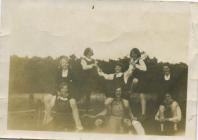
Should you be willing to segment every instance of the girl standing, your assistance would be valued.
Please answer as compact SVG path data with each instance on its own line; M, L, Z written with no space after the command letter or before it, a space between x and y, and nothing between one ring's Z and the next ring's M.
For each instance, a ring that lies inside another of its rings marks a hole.
M142 87L141 86L144 81L143 80L144 76L144 72L147 71L147 68L145 63L141 56L141 52L137 48L133 48L130 53L130 62L133 67L133 71L132 75L129 80L128 83L128 84L131 89L132 94L134 93L138 93L139 95L140 102L141 106L141 115L140 119L142 119L144 120L146 113L146 99L145 94Z

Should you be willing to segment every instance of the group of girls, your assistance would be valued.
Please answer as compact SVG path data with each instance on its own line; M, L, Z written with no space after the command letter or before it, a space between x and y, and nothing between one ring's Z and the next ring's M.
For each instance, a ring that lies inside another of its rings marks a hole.
M133 128L137 134L145 134L141 121L145 119L146 115L146 96L141 87L141 85L144 81L144 77L142 75L147 71L147 67L144 61L144 58L141 53L139 49L133 48L130 52L130 59L128 64L128 68L125 72L121 63L117 63L114 68L114 73L107 74L99 67L97 61L93 57L94 53L91 48L86 48L80 61L80 63L82 70L83 79L80 83L81 87L78 94L80 97L83 105L85 105L85 110L89 110L90 106L90 99L91 93L95 91L95 86L97 85L95 77L96 75L112 82L114 88L112 92L106 94L104 101L104 110L95 114L95 118L94 125L98 128L104 125L105 122L108 127L109 132L120 133L124 132L124 127L129 134ZM60 62L61 68L58 76L60 87L57 93L56 103L55 105L57 109L62 107L65 112L67 112L69 107L71 112L73 112L73 117L72 117L75 122L76 130L81 132L84 128L79 113L79 106L74 95L73 97L71 91L74 91L77 87L72 83L79 80L72 78L72 70L69 65L69 60L67 57L63 57ZM181 119L181 111L179 106L177 102L172 99L171 95L168 92L164 101L160 106L155 118L156 121L160 122L161 129L160 130L162 133L164 130L164 123L168 121L173 122L174 126L174 130L177 131L177 124ZM137 119L131 111L131 103L130 96L132 94L138 94L140 102L141 112ZM165 113L168 108L170 108L171 115L168 120L165 116ZM105 120L100 118L102 116L106 116L108 115Z

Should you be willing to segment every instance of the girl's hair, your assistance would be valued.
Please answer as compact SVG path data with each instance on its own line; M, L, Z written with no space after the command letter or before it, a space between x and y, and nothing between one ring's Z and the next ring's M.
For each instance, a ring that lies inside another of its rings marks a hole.
M123 64L119 62L118 62L114 65L116 66L120 66L122 69L123 65Z
M176 99L175 95L176 97L176 95L171 92L165 92L164 94L164 98L167 96L165 95L169 95L172 99Z
M69 57L67 56L61 56L57 59L60 61L63 59L65 59L69 61Z
M58 64L58 68L61 69L61 63L62 59L64 59L68 61L69 64L70 61L69 57L65 56L60 56L58 59L59 63Z
M133 48L130 52L130 57L132 57L132 53L134 52L137 56L138 58L141 57L141 53L139 49L137 48Z
M166 64L162 66L163 70L166 66L170 71L170 64Z
M87 56L90 51L92 51L92 49L91 48L87 48L85 49L83 54L85 55L83 56Z

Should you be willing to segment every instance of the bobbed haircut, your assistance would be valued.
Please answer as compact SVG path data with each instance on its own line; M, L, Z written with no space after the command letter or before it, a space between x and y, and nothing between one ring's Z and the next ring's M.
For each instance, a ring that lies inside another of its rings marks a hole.
M86 56L87 56L90 51L92 51L92 49L90 48L86 48L84 51L83 55Z
M134 52L137 56L138 58L141 57L141 53L139 49L138 48L134 48L132 49L131 49L130 53L130 57L132 57L132 53Z
M169 95L172 99L176 99L176 95L173 93L169 91L170 92L164 92L164 97L165 99L166 95Z
M170 65L168 64L166 64L162 66L164 68L162 69L167 68L170 70Z
M120 66L122 69L123 65L123 64L119 62L118 62L114 65L116 66Z
M70 62L70 61L69 57L65 56L60 56L58 59L59 62L58 67L60 70L61 68L61 64L63 59L67 61L69 64Z
M59 61L60 60L64 59L69 60L69 58L70 57L66 56L63 55L59 57Z

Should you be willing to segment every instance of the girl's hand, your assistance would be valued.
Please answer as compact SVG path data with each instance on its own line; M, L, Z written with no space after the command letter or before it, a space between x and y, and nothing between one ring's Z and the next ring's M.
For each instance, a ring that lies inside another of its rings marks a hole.
M62 100L63 101L67 101L68 99L69 98L64 98L59 96L58 99Z

